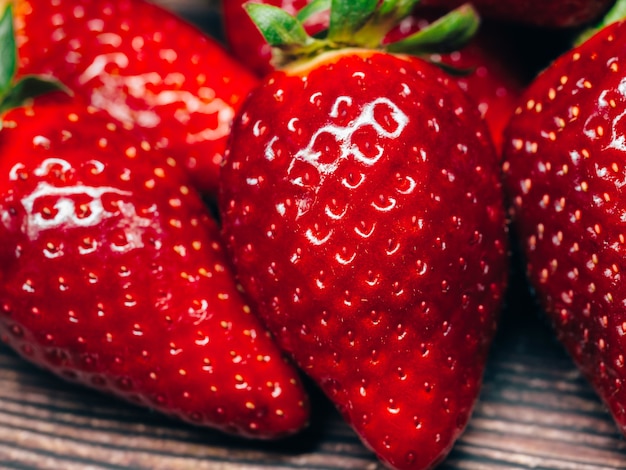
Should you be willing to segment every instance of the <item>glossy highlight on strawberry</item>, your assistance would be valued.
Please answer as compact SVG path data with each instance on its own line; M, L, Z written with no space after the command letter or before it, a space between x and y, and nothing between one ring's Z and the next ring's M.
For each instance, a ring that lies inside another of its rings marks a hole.
M626 243L624 231L624 185L626 181L626 168L624 162L626 122L624 116L626 93L623 64L626 59L626 22L621 21L607 26L584 43L559 57L530 85L506 131L504 174L514 226L525 254L527 272L542 305L552 321L557 335L581 370L607 404L621 431L626 434L626 371L624 358L626 354L626 295L622 283Z
M219 169L222 160L231 121L244 98L257 81L252 74L230 57L219 43L195 27L161 7L142 0L15 0L17 41L19 46L19 75L36 74L53 76L94 106L105 111L127 128L135 128L153 147L167 150L190 175L195 188L210 196L215 194Z
M70 380L196 424L247 437L274 438L291 434L304 427L308 418L308 402L297 372L284 358L244 300L235 282L214 220L175 159L156 150L145 140L138 139L105 113L76 102L63 105L50 99L52 103L14 109L3 116L0 138L0 338L28 360Z
M486 126L460 89L440 69L419 59L362 49L347 49L323 54L308 63L301 63L273 73L250 96L234 124L219 197L224 234L241 281L254 306L279 343L322 388L370 449L390 468L429 468L441 462L465 427L479 391L487 352L494 334L507 275L507 241L499 178L499 165Z

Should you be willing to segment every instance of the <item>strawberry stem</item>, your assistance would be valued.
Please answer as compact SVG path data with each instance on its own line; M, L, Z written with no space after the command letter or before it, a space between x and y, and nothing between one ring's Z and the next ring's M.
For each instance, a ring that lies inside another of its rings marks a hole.
M410 14L419 0L383 0L379 7L371 16L369 20L361 29L354 32L353 41L366 47L377 48L382 42L385 36L404 18Z
M353 38L354 33L363 27L376 11L378 4L378 0L332 0L331 3L329 28L328 33L328 39L340 43L349 43Z
M402 19L411 13L419 0L313 0L294 17L277 6L248 2L243 6L268 43L273 49L273 66L281 67L291 62L305 60L326 51L350 47L378 49L390 52L424 55L435 53L449 52L459 49L471 39L479 27L480 19L475 9L469 4L462 5L434 23L414 34L398 42L382 45L385 37ZM330 9L329 26L326 32L318 33L315 38L309 36L302 23L313 14Z

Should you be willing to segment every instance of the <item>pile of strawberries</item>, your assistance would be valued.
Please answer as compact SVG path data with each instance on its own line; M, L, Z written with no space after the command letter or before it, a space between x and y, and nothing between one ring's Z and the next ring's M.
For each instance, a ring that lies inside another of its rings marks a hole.
M456 0L366 0L222 1L227 48L165 9L143 0L1 0L0 13L0 339L24 358L62 377L193 423L252 439L278 439L305 428L311 411L303 374L322 389L368 447L391 469L428 469L444 460L471 417L508 285L510 250L520 248L531 285L561 341L610 409L618 426L626 434L626 291L620 284L626 264L626 109L626 27L623 0L475 0L473 6ZM500 33L509 23L544 31L572 31L572 44L531 75L513 65Z

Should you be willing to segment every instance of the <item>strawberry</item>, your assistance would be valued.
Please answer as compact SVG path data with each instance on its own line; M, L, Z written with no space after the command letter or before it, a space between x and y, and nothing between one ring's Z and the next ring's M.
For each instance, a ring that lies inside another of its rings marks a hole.
M308 410L305 393L296 370L288 363L249 308L237 286L220 240L219 230L198 193L189 186L189 178L172 157L155 149L103 112L76 100L69 102L56 92L31 105L5 110L25 88L33 88L33 79L11 86L2 82L0 149L0 339L30 361L62 377L197 424L248 437L274 438L295 432L306 423ZM10 77L7 53L0 62L0 77ZM6 12L0 21L0 35L7 31L12 20Z
M4 116L0 147L2 152L0 210L3 223L0 229L0 332L2 339L29 360L61 376L202 425L252 437L275 437L296 431L306 423L305 396L294 370L284 362L279 351L253 315L238 291L219 240L217 226L172 159L155 159L144 150L145 141L130 139L112 120L72 107L44 106L14 110Z
M224 48L201 31L163 8L141 0L67 0L53 1L15 0L20 63L18 74L54 75L76 94L84 97L94 106L107 112L125 127L140 129L152 147L165 149L191 174L193 185L207 195L214 195L230 124L243 99L257 80L227 54Z
M482 30L463 48L450 54L434 54L430 59L444 64L457 71L451 74L476 103L482 115L487 120L495 146L500 150L502 142L502 131L514 109L523 85L521 75L510 63L508 56L511 52L507 47L499 29L492 26L489 30ZM242 63L247 64L260 76L267 74L274 68L270 65L271 49L242 7L246 0L223 0L222 5L225 36L234 55L240 59ZM405 18L385 38L386 42L393 43L427 26L433 18L433 14L420 11ZM290 13L295 13L295 8L314 3L309 1L268 0L264 1L257 0L254 2L280 6ZM327 27L328 15L315 15L308 29L316 32Z
M472 0L473 4L482 16L500 21L516 23L545 28L570 28L583 25L598 19L616 0L493 0L492 0ZM420 6L448 9L454 8L464 3L464 0L422 0Z
M510 58L513 49L507 40L500 25L481 25L481 29L470 42L461 49L448 54L434 54L429 58L434 62L444 64L452 68L452 75L459 85L477 105L480 113L486 120L493 142L500 153L502 146L502 133L517 104L518 99L524 87L524 81L520 70L512 62ZM386 37L386 41L393 42L428 26L433 19L432 12L427 13L419 10L412 15L406 18Z
M473 30L475 17L469 7L454 12L430 28L382 50L372 47L372 36L381 38L403 12L403 4L385 12L385 4L361 2L357 8L347 0L332 2L328 35L320 40L309 37L297 19L272 6L251 4L247 7L268 38L296 61L269 75L247 98L232 128L218 201L224 236L242 284L257 311L280 345L330 398L363 441L388 466L401 469L429 468L444 459L467 423L479 391L486 358L496 326L507 275L507 241L498 162L486 128L477 111L452 79L434 65L412 56L388 51L421 46L421 40L448 40ZM328 51L337 43L352 45ZM447 28L458 20L460 31Z
M609 24L585 42L560 56L535 79L521 98L520 105L506 130L504 173L514 226L524 253L527 272L538 298L551 321L558 337L581 370L607 404L622 432L626 433L626 336L626 291L620 281L626 262L624 233L624 183L626 179L624 132L624 110L626 95L622 63L626 58L626 21Z

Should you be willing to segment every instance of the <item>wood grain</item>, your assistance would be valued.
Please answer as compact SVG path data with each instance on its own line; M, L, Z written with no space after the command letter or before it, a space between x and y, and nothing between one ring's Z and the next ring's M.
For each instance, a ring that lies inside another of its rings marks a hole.
M290 439L272 443L236 439L210 430L196 428L83 388L70 385L26 363L5 347L0 347L0 469L98 470L103 469L205 470L310 469L381 469L380 465L328 402L315 388L311 387L315 412L310 429ZM591 470L626 468L626 444L603 405L556 341L518 275L514 281L486 372L482 393L468 427L441 468L481 470L526 469ZM164 5L216 36L220 36L219 12L216 0L158 0Z
M24 362L4 347L0 352L0 469L230 469L245 470L274 468L293 469L377 469L382 468L322 395L311 386L315 411L312 427L296 437L273 443L248 441L193 427L80 387L72 386ZM482 394L467 429L442 467L446 469L553 469L590 470L626 468L626 445L603 405L560 347L521 283L517 282L509 297L509 306L503 314L501 329L496 339L486 373Z

